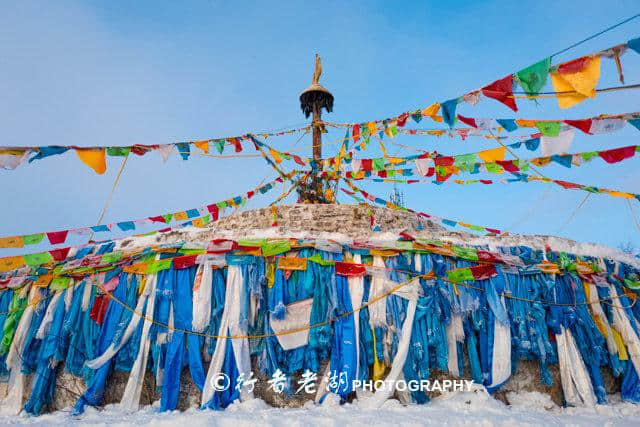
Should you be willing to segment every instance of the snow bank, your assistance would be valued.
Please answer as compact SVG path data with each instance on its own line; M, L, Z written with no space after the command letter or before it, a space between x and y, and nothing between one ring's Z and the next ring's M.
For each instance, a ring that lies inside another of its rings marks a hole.
M406 425L411 426L434 425L471 426L582 425L620 425L637 426L640 413L640 406L620 402L619 397L611 396L612 403L608 405L599 405L594 408L558 408L546 395L535 392L508 395L511 406L506 405L488 395L482 387L471 391L445 394L434 399L429 404L404 406L395 400L388 400L381 409L366 409L366 398L352 404L339 405L331 399L322 406L316 406L309 402L304 408L294 409L272 408L259 399L233 404L225 412L201 411L193 408L183 412L157 413L157 405L146 407L137 412L127 413L115 405L109 405L102 410L89 408L83 416L76 418L70 416L68 411L61 411L36 417L0 417L0 424L24 424L63 425L72 424L98 426L120 426L143 425L164 426L187 425L193 427L213 425L227 427L252 427L257 424L287 427L292 426L339 426Z

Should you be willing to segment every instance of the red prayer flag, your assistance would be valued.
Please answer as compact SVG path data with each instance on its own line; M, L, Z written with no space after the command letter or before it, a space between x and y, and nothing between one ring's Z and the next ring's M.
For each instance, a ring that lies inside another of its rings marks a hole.
M459 114L457 116L459 120L466 124L475 128L477 128L477 125L474 118L471 118L463 116Z
M475 280L485 280L495 276L497 273L496 267L492 264L487 264L483 265L480 265L469 267Z
M51 245L58 244L65 242L68 233L68 229L63 231L51 232L46 233L49 241Z
M565 73L575 73L581 71L586 67L587 63L590 59L590 57L581 57L561 64L557 67L557 71L562 74Z
M513 96L513 75L509 75L506 77L496 81L482 88L482 93L486 96L497 100L506 105L514 111L518 111L517 105Z
M478 250L477 253L479 261L483 262L492 263L499 263L503 262L501 258L500 258L498 254L491 252L482 250Z
M408 116L408 114L406 113L402 113L397 119L397 126L400 127L404 127L406 123Z
M359 141L360 137L360 124L354 124L352 130L352 134L354 143L356 143Z
M210 204L212 205L208 205L207 208L210 213L212 217L212 221L214 221L218 220L219 213L219 209L217 205L215 204Z
M207 252L214 253L223 253L231 251L237 248L237 242L231 240L225 239L215 239L210 241L207 247Z
M362 159L360 167L361 170L367 171L371 171L372 169L372 159Z
M604 159L608 163L616 163L626 159L634 156L636 150L636 146L628 146L626 147L619 148L598 152L599 156Z
M306 165L302 159L302 158L296 155L291 156L293 157L294 161L298 164L302 166L306 166Z
M554 180L555 183L567 189L582 188L582 186L578 184L573 183L560 180Z
M104 295L96 296L94 299L94 303L91 309L90 314L90 319L94 320L99 326L103 323L110 300L109 296L105 294Z
M197 255L189 255L185 256L176 257L172 260L173 262L173 268L176 269L184 269L192 266L196 264L196 261Z
M342 262L336 262L335 265L336 274L352 277L357 276L364 276L366 272L364 265Z
M132 146L130 151L137 155L141 156L152 150L156 149L160 146L156 145L145 145L137 144Z
M505 171L512 172L517 172L520 170L513 162L513 160L508 160L504 161L496 161L496 163L503 167Z
M438 157L434 158L434 164L437 166L451 166L453 165L455 161L454 157L450 156L440 156L442 157Z
M67 256L71 248L69 247L65 247L67 248L62 248L49 251L55 261L60 261L64 260Z
M590 134L590 130L592 123L592 119L586 119L584 120L564 120L564 124L565 123L578 129L582 131L587 134Z
M227 139L227 141L233 144L235 148L235 152L238 153L242 151L242 147L239 138L229 138L231 139Z
M149 217L147 218L153 222L167 223L164 217L162 216L155 216L153 217Z

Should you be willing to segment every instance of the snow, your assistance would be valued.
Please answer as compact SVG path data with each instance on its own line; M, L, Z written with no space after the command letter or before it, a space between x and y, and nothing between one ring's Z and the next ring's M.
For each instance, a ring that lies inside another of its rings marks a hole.
M427 237L465 246L488 246L492 251L499 247L526 246L536 249L544 250L547 246L554 251L571 253L580 256L592 256L598 258L606 258L627 263L640 269L640 259L617 249L593 243L579 242L552 236L530 235L518 235L480 236L468 233L452 232L446 231L425 231L418 234L422 237ZM322 239L329 240L348 245L354 241L354 237L343 233L329 232L288 231L279 226L265 229L215 230L215 238L233 239L268 238ZM143 236L123 239L117 242L116 249L125 249L142 248L163 243L188 242L189 247L205 247L207 242L212 238L211 233L206 228L186 227L176 234ZM389 244L397 241L400 237L399 233L387 232L373 233L365 239L374 244Z
M547 395L536 392L508 393L509 406L493 398L479 387L471 391L444 394L433 399L429 404L404 406L396 400L388 400L380 409L369 409L366 396L351 404L339 405L335 399L329 399L320 407L310 402L303 408L294 409L272 408L259 399L233 404L224 411L201 411L193 408L183 412L176 411L165 413L157 413L158 403L132 413L125 412L116 405L109 405L101 410L90 408L81 417L71 417L70 410L34 417L23 415L16 417L0 417L0 424L79 425L102 426L119 426L144 425L163 426L186 425L193 427L209 425L236 427L250 427L257 424L279 426L340 426L345 425L358 426L387 425L420 426L424 425L509 426L608 425L612 426L637 425L640 414L640 405L621 402L618 396L611 396L611 403L590 408L558 408Z

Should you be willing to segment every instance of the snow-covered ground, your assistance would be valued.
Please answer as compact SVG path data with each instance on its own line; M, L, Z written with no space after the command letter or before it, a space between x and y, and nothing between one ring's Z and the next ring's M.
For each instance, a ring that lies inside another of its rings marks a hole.
M0 417L0 424L82 425L109 426L151 425L156 426L186 426L193 427L209 425L239 427L260 425L289 426L333 426L352 425L359 426L390 425L415 426L428 425L481 426L504 425L512 426L539 425L549 426L562 425L580 426L589 425L621 425L640 426L640 406L621 402L618 397L612 395L610 404L589 408L558 408L547 395L534 392L508 396L511 406L507 406L489 396L483 389L468 392L452 393L433 399L429 404L404 406L395 400L388 400L381 409L368 409L366 399L359 403L339 405L334 401L325 402L324 406L315 406L311 403L301 409L279 409L270 407L259 399L235 404L221 412L191 409L185 412L158 413L156 407L146 407L134 413L123 412L115 405L111 405L102 410L89 408L82 417L72 417L68 412L62 411L37 417L20 416L16 417Z

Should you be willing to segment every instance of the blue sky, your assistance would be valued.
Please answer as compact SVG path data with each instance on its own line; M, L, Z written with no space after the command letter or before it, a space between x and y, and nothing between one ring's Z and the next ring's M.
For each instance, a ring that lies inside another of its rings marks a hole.
M310 84L314 52L322 55L324 71L321 81L336 97L334 112L324 117L333 122L359 122L387 117L461 95L520 69L639 11L637 0L618 0L604 4L600 1L465 1L263 2L195 1L108 1L4 2L0 9L0 120L3 145L117 145L165 143L227 136L304 125L306 121L299 109L298 93ZM630 240L640 247L640 233L624 200L593 194L570 222L563 226L586 193L536 183L481 186L415 184L403 187L407 206L437 215L519 233L551 234L616 246ZM130 158L104 221L121 221L189 208L236 196L274 175L261 159L216 159L194 156L187 162L174 155L166 164L154 153ZM4 209L0 210L0 236L94 225L119 169L120 159L109 158L107 174L97 176L71 152L0 173ZM569 110L558 110L556 100L520 101L518 114L488 98L475 107L461 106L460 114L478 117L561 119L640 110L637 90L600 95ZM637 158L612 166L598 160L577 169L548 166L542 171L549 177L640 193L640 172ZM494 147L492 141L403 137L401 143L446 154L460 154ZM640 18L554 59L558 63L640 36ZM607 136L576 135L571 152L638 144L639 132L630 127ZM640 56L631 51L621 59L627 83L640 83ZM618 85L614 63L605 60L599 87ZM280 150L311 145L308 137L295 145L296 136L270 140ZM362 184L373 193L387 199L392 187L387 184ZM279 191L253 200L246 208L265 206ZM414 152L389 145L390 152L403 156ZM342 137L344 130L324 136L327 142ZM524 158L538 155L522 149L517 154ZM632 203L635 215L640 216L638 202Z

